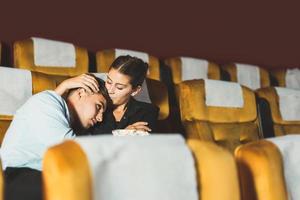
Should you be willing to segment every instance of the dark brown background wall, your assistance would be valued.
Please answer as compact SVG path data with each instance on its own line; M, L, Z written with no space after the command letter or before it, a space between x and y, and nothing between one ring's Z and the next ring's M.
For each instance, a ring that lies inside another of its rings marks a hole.
M284 1L280 2L274 1L251 1L246 2L240 1L222 1L216 2L212 1L188 0L183 1L159 0L145 1L141 0L105 1L101 0L95 1L61 1L57 0L39 1L22 1L12 0L7 2L0 0L0 40L10 47L13 41L35 36L71 42L86 48L94 52L101 49L114 47L145 51L161 58L173 56L188 56L204 58L223 64L230 62L238 62L254 64L266 67L300 67L300 28L299 21L300 17L299 6L295 1Z

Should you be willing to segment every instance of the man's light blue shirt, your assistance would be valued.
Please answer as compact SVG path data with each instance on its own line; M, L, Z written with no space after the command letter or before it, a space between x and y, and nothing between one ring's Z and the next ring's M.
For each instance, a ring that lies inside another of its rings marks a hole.
M51 146L61 142L65 139L76 137L70 125L70 114L65 100L53 91L44 91L33 96L17 111L11 124L5 135L0 151L3 170L7 167L25 167L42 170L42 158L47 149Z

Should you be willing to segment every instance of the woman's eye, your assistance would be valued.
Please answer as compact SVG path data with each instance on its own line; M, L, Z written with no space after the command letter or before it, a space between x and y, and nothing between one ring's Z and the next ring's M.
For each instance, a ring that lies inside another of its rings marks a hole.
M124 88L117 87L118 90L123 90Z

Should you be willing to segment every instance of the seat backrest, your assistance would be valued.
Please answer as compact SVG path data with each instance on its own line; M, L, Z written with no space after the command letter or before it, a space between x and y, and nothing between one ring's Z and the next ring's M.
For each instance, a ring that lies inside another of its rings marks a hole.
M162 120L166 119L169 115L169 107L168 92L166 86L160 81L155 80L148 78L145 79L147 80L143 83L141 92L137 95L135 97L136 100L148 103L152 103L160 108L158 120ZM108 73L92 73L96 76L101 79L106 80L106 74Z
M173 57L175 58L171 58L164 60L165 63L171 70L172 79L174 84L177 84L183 81L197 79L207 79L205 78L219 80L221 79L221 74L220 69L218 65L212 62L210 62L206 60L196 58L182 57Z
M185 129L188 138L196 138L202 140L207 140L215 142L220 145L225 147L232 151L240 144L246 143L255 140L261 137L258 126L258 121L255 96L254 92L247 88L231 82L211 80L193 80L189 81L184 81L176 86L176 93L178 97L182 123Z
M212 142L204 141L200 141L197 139L188 139L187 143L194 155L197 172L198 187L199 195L199 199L204 200L216 200L220 199L225 200L236 200L240 199L240 192L238 176L237 168L232 154L227 150L223 148L218 146Z
M0 67L0 102L1 100L0 107L0 145L2 142L2 140L6 131L9 126L12 119L17 109L32 95L47 89L55 89L56 85L52 78L48 75L43 74L35 72L31 72L28 70L19 69L4 67Z
M78 137L73 141L67 141L51 148L46 152L43 163L44 192L46 199L82 200L89 199L95 199L118 200L129 199L133 200L142 199L146 200L150 199L181 200L179 199L194 200L198 200L196 173L193 156L183 138L178 135L153 135L151 136L122 137L112 136L106 136Z
M113 62L118 56L127 55L140 58L141 59L149 65L149 69L147 75L147 77L152 79L159 80L160 80L160 67L158 58L147 54L147 53L142 52L138 51L127 50L121 49L109 49L105 50L101 50L96 53L96 58L97 72L102 73L107 73L109 69L109 68Z
M300 69L298 68L292 68L288 69L280 69L270 70L270 72L271 76L275 79L276 85L273 86L276 86L289 88L296 89L300 89Z
M253 90L257 90L256 89L270 86L270 80L268 71L260 67L254 65L244 64L235 63L233 64L225 65L223 68L224 72L225 70L229 75L231 81L240 83L240 84L248 87Z
M156 195L166 195L164 199L180 199L191 200L195 199L195 193L199 193L196 199L207 200L240 200L240 195L237 168L232 154L223 148L219 147L213 143L194 140L188 140L187 144L191 151L190 153L182 138L180 140L178 135L167 136L155 136L130 138L132 137L124 137L120 138L105 136L82 137L78 138L74 141L66 141L63 143L52 147L46 152L43 163L43 168L44 192L46 199L82 200L93 199L97 200L97 197L104 195L109 199L127 199L119 195L125 192L127 197L133 190L136 195L129 199L135 200L136 198L147 199ZM134 162L133 158L139 158L141 162ZM130 179L135 179L129 182L127 175L130 174ZM118 187L114 187L115 182L119 182ZM157 161L162 162L157 166ZM151 184L155 184L150 187L146 188ZM184 197L178 195L186 194ZM138 197L143 193L143 197ZM178 174L175 172L181 170ZM113 176L119 176L117 179ZM146 193L151 192L149 196ZM168 159L164 159L166 155Z
M89 64L88 55L87 49L76 46L70 43L68 43L57 41L39 38L32 38L14 42L14 67L23 69L27 69L31 71L60 76L65 76L67 77L79 75L88 72L88 68Z
M279 150L273 143L266 140L261 140L242 145L238 147L235 152L235 156L239 172L240 181L241 189L242 199L247 200L287 200L287 194L285 181L283 173L283 163L281 155Z
M300 91L292 89L277 87L269 87L267 88L263 88L256 91L257 95L259 99L261 118L264 135L267 137L278 136L289 134L295 134L300 133L300 100L299 102L300 96Z

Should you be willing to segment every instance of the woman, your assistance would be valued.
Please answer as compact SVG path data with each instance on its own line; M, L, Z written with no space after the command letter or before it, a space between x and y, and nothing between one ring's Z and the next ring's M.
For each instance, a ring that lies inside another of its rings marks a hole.
M92 135L110 133L116 129L128 129L146 131L148 132L155 131L159 110L160 109L152 104L136 101L133 97L138 94L141 90L142 83L144 82L148 69L148 64L135 57L127 56L120 56L111 64L105 84L113 104L113 108L105 113L101 124L97 124L90 130ZM77 87L82 87L91 92L96 92L98 89L97 81L90 75L85 74L80 76L66 80L60 84L56 90L58 93L63 94L70 89Z

